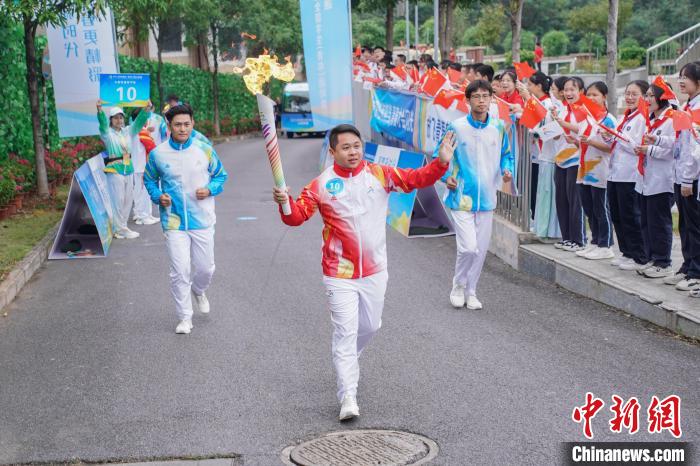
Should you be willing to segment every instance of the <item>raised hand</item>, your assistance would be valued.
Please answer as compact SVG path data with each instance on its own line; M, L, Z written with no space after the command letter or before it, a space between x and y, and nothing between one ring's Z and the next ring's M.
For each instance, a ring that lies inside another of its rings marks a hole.
M439 158L442 163L448 163L452 160L457 143L456 136L453 131L448 131L445 135L440 146L439 153Z

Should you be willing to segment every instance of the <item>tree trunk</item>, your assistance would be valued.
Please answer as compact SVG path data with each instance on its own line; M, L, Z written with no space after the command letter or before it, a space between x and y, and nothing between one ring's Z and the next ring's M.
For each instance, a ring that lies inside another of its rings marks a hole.
M445 54L443 56L449 59L450 51L453 46L453 15L455 7L455 0L447 0L445 15L445 38L443 42L444 46L443 49Z
M616 76L617 60L617 24L619 12L619 0L609 0L609 10L607 34L607 53L608 61L606 77L606 83L608 87L608 94L607 99L608 107L612 113L617 113L617 101L615 80Z
M214 130L216 136L221 136L219 108L219 94L218 71L218 58L217 29L216 24L212 23L210 24L212 35L212 49L213 63L212 86L213 109L214 121Z
M157 60L156 79L159 101L159 108L163 108L164 102L162 80L161 81L162 67L162 50L163 46L162 45L160 31L156 32L156 28L152 27L151 30L155 38L156 43L157 47Z
M387 2L386 21L386 46L387 50L393 50L393 39L394 17L394 7L393 2Z
M47 173L45 163L45 150L42 133L41 115L39 105L39 96L37 70L35 42L35 38L37 25L25 16L23 19L24 27L24 35L25 55L27 71L26 75L31 114L32 130L32 134L34 145L36 165L36 172L37 188L39 195L45 197L49 195Z
M524 0L510 0L510 19L512 31L512 62L521 62L520 53L521 29Z
M447 0L439 0L439 16L438 20L439 34L439 42L440 56L441 60L447 59L446 46L446 26L447 4Z

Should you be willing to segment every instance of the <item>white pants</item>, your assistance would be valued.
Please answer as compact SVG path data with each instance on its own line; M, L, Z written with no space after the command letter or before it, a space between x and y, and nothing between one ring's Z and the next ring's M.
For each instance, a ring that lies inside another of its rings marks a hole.
M105 173L113 209L113 232L121 232L127 228L128 216L131 209L133 198L133 175L124 175L113 173Z
M135 173L133 177L134 186L133 189L133 216L134 220L142 220L151 216L152 214L152 202L143 182L144 173Z
M493 212L489 211L469 212L452 210L451 212L454 222L456 236L457 252L453 284L459 284L465 287L468 295L476 295L476 289L488 249L492 230Z
M356 396L359 378L359 364L358 359L360 354L381 326L381 320L388 277L388 272L385 270L376 274L366 277L357 279L343 279L324 276L323 280L326 290L333 327L332 348L333 361L337 376L337 397L340 402L345 395Z
M179 320L191 319L193 314L191 292L200 295L204 293L210 285L215 268L214 257L214 226L206 229L188 230L166 230L165 235L170 262L170 277L171 293L176 303L176 313Z

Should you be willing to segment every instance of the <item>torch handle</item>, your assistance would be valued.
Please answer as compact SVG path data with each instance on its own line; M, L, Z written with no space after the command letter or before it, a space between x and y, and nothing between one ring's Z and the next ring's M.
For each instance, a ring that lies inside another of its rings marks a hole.
M291 206L288 200L287 201L281 204L282 211L285 216L291 215L292 211L291 210ZM286 183L283 181L281 185L277 186L284 191L286 191L287 187L286 188Z

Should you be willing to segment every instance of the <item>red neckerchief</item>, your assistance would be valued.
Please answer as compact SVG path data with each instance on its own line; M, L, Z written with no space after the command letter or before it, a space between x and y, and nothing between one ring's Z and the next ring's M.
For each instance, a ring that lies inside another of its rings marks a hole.
M617 127L616 129L618 133L622 134L622 130L627 122L631 121L638 114L638 110L636 108L633 112L629 109L625 111L623 120ZM615 139L611 146L611 155L617 143L617 139Z
M585 156L590 145L582 142L580 144L580 166L583 166L585 171ZM589 122L587 122L587 126L584 131L583 135L588 137L592 133L593 125ZM597 122L600 126L607 116L598 122Z
M654 122L648 130L647 134L651 134L654 130L658 128L666 122L669 118L667 110L671 107L667 107L664 110L664 115L660 118L655 118ZM638 163L637 167L639 172L643 177L645 173L644 165L646 154L640 151L638 154Z

